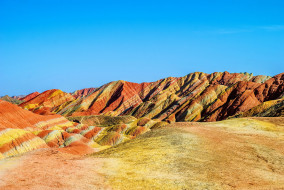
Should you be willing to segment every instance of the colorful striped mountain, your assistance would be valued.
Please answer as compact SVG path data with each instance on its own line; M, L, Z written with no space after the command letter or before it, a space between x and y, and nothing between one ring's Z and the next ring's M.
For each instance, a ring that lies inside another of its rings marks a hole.
M241 114L268 101L276 100L282 102L284 95L284 73L272 77L260 75L256 76L246 73L233 73L223 72L208 74L200 72L195 72L182 77L171 77L152 82L139 84L120 80L108 83L98 88L92 88L79 90L72 94L64 92L60 90L48 90L21 104L20 106L33 112L45 115L48 114L59 114L63 116L75 116L98 115L117 116L130 115L137 118L144 117L172 122L179 121L216 121L225 119L229 117Z
M127 141L134 138L138 135L148 131L152 128L158 128L168 123L157 120L152 120L145 118L135 119L137 118L126 116L121 117L97 116L93 116L91 124L87 118L73 118L81 121L79 122L72 122L61 116L56 114L48 115L40 115L21 108L8 102L0 100L0 158L10 157L37 149L42 148L59 148L60 151L75 154L84 154L107 148L114 145Z
M69 93L56 89L48 90L42 93L35 92L23 97L3 97L0 101L0 159L1 163L0 172L2 176L0 189L68 189L155 189L231 189L237 187L244 189L258 189L263 187L267 189L282 189L284 182L284 151L283 147L284 130L283 126L284 106L284 72L273 77L265 76L256 76L246 73L216 73L208 74L197 72L181 77L171 77L141 84L123 81L114 81L97 88L88 88ZM22 163L12 169L9 163Z

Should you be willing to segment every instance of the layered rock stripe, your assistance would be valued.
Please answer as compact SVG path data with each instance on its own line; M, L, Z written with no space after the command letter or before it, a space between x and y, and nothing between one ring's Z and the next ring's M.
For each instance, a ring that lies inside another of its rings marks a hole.
M32 132L20 129L12 129L10 128L6 129L0 128L0 158L3 158L13 156L20 154L40 148L46 148L48 147L44 141L40 138L33 134Z
M36 113L45 114L52 114L56 113L65 116L104 115L113 116L131 115L137 118L144 117L172 122L179 121L214 121L222 120L249 110L267 101L275 100L283 98L284 94L284 73L272 77L260 75L256 76L246 73L238 73L218 72L210 74L200 72L196 72L182 77L171 77L152 82L139 84L123 81L117 81L111 82L98 88L92 88L80 90L76 92L72 95L58 90L52 90L46 91L29 101L22 103L20 106Z
M145 118L136 119L136 118L127 116L115 118L109 118L109 116L99 116L100 118L93 121L98 121L98 124L105 124L103 125L95 125L91 126L87 124L72 122L59 115L40 115L21 108L8 102L0 100L0 157L3 158L17 155L40 148L45 148L49 147L54 148L59 148L60 151L76 154L85 154L104 149L132 139L139 135L148 131L152 128L160 127L167 124L166 122L161 122L158 120L152 120ZM84 121L84 118L75 118Z
M98 88L83 89L72 94L55 89L46 91L40 94L34 93L24 97L26 101L20 105L22 108L4 101L0 101L0 128L3 132L2 156L3 157L20 154L40 147L44 145L76 153L88 153L95 150L100 150L129 140L150 130L168 124L160 120L171 122L178 121L212 121L225 119L232 116L236 117L259 116L283 116L284 73L272 77L262 76L256 76L246 73L218 73L208 74L197 72L183 77L171 77L154 82L140 84L123 81L115 81ZM11 129L15 129L16 136L5 135ZM70 121L58 114L69 117ZM23 148L15 148L20 146Z
M21 98L20 99L20 100L25 102L30 100L34 98L40 94L39 92L35 92L28 94L28 95Z
M73 126L73 123L72 123L63 117L59 115L51 115L45 116L39 115L23 109L15 105L5 101L0 100L0 152L3 157L7 157L16 155L39 148L48 147L44 140L36 136L37 131L64 127Z

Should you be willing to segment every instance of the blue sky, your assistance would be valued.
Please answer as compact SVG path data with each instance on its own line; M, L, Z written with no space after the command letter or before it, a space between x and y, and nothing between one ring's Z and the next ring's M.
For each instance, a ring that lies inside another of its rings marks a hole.
M35 91L41 92L48 89L58 88L68 92L87 87L97 87L114 80L125 80L134 82L153 81L170 76L182 76L195 71L210 73L217 71L244 72L267 75L275 75L284 71L284 0L190 0L184 1L174 0L170 1L150 0L137 1L81 0L0 0L0 95L14 95L25 94Z

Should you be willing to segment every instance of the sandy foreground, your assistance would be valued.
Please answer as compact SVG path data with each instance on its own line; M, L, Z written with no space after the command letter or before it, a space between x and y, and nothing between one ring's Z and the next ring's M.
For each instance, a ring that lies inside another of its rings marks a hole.
M271 120L264 118L258 120L250 119L235 119L226 121L210 123L175 123L163 128L151 131L133 140L103 151L90 155L74 155L61 152L55 149L43 149L31 152L21 156L0 161L0 189L109 189L284 189L284 133L283 118Z
M24 155L24 156L7 160L6 163L1 163L8 165L1 174L0 189L35 189L33 190L40 189L109 189L105 182L103 177L97 171L102 165L99 159L94 159L83 156L69 154L50 149L41 149Z

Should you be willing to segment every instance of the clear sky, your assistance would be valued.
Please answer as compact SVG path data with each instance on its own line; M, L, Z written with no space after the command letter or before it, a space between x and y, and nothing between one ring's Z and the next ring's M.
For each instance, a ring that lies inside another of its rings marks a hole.
M41 92L48 89L58 88L68 92L87 87L97 87L114 80L125 80L135 82L152 81L171 76L182 76L195 71L210 73L217 71L242 72L251 72L255 74L272 75L284 72L284 0L175 0L128 0L25 0L0 0L0 95L16 95L25 94L35 91Z

